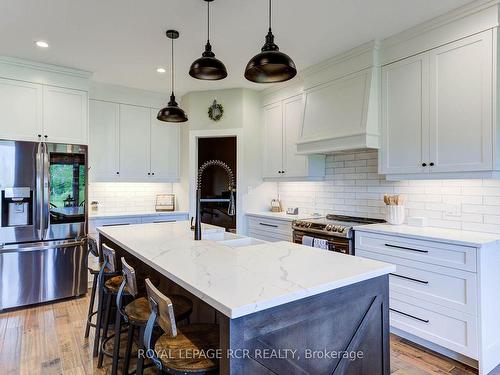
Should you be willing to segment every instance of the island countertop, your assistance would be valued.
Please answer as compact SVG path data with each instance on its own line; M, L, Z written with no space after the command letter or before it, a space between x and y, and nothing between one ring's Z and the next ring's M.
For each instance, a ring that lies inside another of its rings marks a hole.
M193 234L187 221L167 223L158 223L97 228L98 232L205 302L223 314L232 319L370 279L395 271L395 266L385 263L309 247L289 242L262 243L255 245L235 247L221 241L232 236L221 231L221 227L203 226L203 241L193 241Z

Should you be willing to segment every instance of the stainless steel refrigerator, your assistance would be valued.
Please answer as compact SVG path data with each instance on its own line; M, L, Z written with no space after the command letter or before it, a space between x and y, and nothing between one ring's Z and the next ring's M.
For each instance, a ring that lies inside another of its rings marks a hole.
M79 145L0 140L0 310L39 303L84 294L87 290L87 258L86 254L87 214L87 147Z

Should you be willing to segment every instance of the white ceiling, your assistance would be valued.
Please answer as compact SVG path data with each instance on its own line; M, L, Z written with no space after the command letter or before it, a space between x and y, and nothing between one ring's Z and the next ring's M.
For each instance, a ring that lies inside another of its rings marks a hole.
M268 87L247 82L242 75L249 59L261 49L267 29L267 0L217 0L211 4L212 30L211 40L215 54L226 64L229 75L224 81L210 82L195 80L188 75L189 66L203 51L206 35L206 3L201 0L0 0L0 54L87 70L94 73L94 80L168 93L170 83L169 74L156 74L156 66L169 68L170 46L164 33L167 28L179 29L181 36L176 42L176 92L237 87L251 87L259 89ZM386 37L470 2L469 0L276 0L273 3L273 30L280 49L291 56L300 70L373 39ZM36 48L33 42L40 39L50 42L49 49Z

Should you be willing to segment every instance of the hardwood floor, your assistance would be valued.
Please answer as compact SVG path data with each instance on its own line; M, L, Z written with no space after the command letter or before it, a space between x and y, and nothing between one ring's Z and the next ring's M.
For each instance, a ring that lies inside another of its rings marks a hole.
M105 369L96 369L96 361L92 357L91 345L93 341L92 331L89 340L83 338L88 300L87 296L77 299L73 299L0 314L0 374L109 374L110 360L106 358ZM442 375L446 374L461 375L477 374L477 371L459 363L423 349L416 347L404 340L392 335L391 340L391 372L395 375ZM144 373L155 373L154 369L150 368Z

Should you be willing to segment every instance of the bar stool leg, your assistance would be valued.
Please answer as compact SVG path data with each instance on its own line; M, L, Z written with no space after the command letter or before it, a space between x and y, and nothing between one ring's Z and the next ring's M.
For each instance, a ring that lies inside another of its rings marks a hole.
M104 305L104 294L103 289L99 287L98 307L97 314L96 326L94 338L93 356L94 358L98 356L101 333L102 323L101 325L102 320Z
M124 357L123 374L128 375L132 348L133 345L134 335L135 326L133 324L129 324L127 339L127 343L125 355Z
M115 333L114 340L113 352L112 363L112 369L111 373L112 375L116 375L118 366L119 356L121 329L122 317L119 309L117 307L116 312L115 322L114 335Z
M104 353L104 341L107 337L108 331L109 320L111 313L111 309L112 295L107 295L106 298L106 309L104 313L104 317L103 332L101 336L101 343L99 351L98 359L98 363L97 367L102 368Z
M145 350L144 339L145 325L141 325L140 327L139 336L139 346L137 364L136 371L136 375L143 375L144 358L146 354L144 348Z
M89 305L88 313L87 318L87 322L85 331L84 338L88 338L89 337L91 316L93 312L94 308L95 299L97 284L97 274L93 274L93 282L91 292L91 297Z

